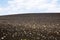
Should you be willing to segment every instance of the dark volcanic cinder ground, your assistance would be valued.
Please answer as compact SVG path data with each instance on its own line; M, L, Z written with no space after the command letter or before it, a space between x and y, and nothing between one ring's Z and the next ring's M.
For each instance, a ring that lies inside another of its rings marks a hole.
M50 14L44 13L42 14L26 14L12 15L4 16L0 16L0 40L60 40L60 14L52 14L48 13Z

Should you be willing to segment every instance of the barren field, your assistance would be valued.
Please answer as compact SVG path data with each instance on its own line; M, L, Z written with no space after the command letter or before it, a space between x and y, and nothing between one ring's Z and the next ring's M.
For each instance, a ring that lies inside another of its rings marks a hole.
M45 13L41 14L43 13L38 14L40 13L37 14L37 13L34 14L24 14L10 15L4 16L0 16L0 40L60 40L60 14L56 14L54 13L55 14Z

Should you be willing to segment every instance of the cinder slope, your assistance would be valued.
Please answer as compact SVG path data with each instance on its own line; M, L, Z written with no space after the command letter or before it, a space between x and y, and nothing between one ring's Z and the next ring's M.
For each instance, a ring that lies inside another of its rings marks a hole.
M43 14L39 14L35 13L37 14L24 14L12 15L4 16L0 16L0 40L60 40L60 14L49 14L51 13L47 14L48 13Z

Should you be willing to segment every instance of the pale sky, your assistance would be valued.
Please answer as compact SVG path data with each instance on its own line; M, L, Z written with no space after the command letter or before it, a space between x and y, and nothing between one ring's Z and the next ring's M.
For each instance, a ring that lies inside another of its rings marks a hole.
M49 13L56 12L60 12L60 0L0 0L0 15L5 15L12 14L16 14L21 13L19 14L26 13L47 13L45 12Z

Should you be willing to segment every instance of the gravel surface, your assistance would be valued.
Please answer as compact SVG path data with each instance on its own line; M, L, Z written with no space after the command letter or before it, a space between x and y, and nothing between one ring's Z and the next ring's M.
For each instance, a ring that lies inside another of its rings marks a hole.
M54 15L51 14L50 15L45 15L46 16L42 15L42 16L39 16L37 15L37 16L36 15L33 15L32 16L30 15L30 16L28 16L26 15L26 16L20 16L19 18L18 17L12 17L12 16L11 17L8 17L9 18L4 20L4 18L3 17L0 19L1 22L0 22L0 40L60 40L60 18L59 18L60 17L59 14L57 15L55 14ZM15 19L14 21L13 18ZM11 20L10 18L12 18ZM41 14L40 14L41 15ZM6 18L7 18L7 17ZM9 19L9 20L8 19ZM19 19L19 20L18 20ZM24 21L23 21L24 20Z

